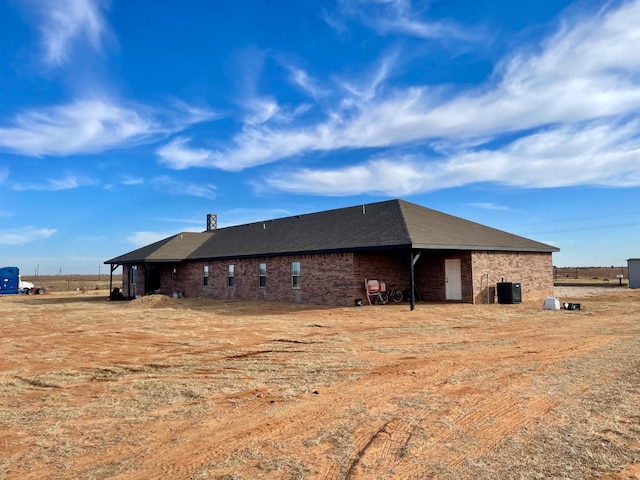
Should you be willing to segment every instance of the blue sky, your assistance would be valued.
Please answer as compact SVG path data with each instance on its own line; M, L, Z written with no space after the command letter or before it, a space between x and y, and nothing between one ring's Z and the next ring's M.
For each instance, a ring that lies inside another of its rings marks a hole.
M206 213L217 213L219 227L395 198L400 198L562 248L553 258L556 266L622 265L640 252L640 1L383 0L178 2L75 0L11 0L0 3L0 230L0 265L18 265L24 273L107 273L103 261L178 232L204 230Z

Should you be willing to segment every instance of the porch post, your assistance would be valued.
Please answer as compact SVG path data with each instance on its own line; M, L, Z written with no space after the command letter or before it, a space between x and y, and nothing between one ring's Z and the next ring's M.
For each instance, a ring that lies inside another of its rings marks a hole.
M112 285L113 279L113 271L119 266L116 264L111 264L110 266L110 270L109 289L109 295L111 298L111 293L113 289Z
M414 268L421 255L421 251L414 252L413 248L410 250L409 261L410 291L410 309L411 311L415 310L415 296L416 292L415 281L415 272Z
M410 260L409 264L410 272L410 309L411 311L415 310L415 280L414 265L413 248L410 252L409 260Z

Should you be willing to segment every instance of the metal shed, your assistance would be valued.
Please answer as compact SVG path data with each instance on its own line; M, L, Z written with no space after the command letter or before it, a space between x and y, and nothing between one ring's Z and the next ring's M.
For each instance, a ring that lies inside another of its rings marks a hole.
M632 258L627 260L628 265L629 287L632 288L640 288L640 258Z

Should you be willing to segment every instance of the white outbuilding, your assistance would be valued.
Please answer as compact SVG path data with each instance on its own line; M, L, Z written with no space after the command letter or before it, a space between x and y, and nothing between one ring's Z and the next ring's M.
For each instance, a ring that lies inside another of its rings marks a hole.
M627 260L628 264L628 268L629 286L631 288L640 288L640 258L632 258Z

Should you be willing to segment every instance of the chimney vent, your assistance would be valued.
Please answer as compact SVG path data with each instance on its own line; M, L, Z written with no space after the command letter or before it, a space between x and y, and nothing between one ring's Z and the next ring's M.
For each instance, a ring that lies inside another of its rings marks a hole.
M207 214L207 226L206 230L208 231L212 231L217 229L217 215L215 214Z

